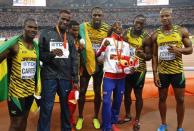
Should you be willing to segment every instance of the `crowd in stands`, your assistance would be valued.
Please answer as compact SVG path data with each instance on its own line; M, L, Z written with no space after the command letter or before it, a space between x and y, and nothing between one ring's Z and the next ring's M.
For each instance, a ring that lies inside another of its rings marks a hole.
M14 9L0 10L0 37L5 36L9 36L16 33L20 33L15 28L21 27L24 19L29 18L34 18L38 21L38 25L43 28L51 26L54 26L58 18L57 13L58 15L57 10L41 9L36 9L32 11L27 8L25 12L25 7L21 12L17 10L17 13ZM158 27L160 24L159 18L159 14L160 8L155 7L143 8L137 8L133 7L135 8L121 8L105 9L105 21L111 24L115 21L121 21L123 25L132 25L133 19L135 15L141 14L145 15L147 18L147 27L150 32L154 29L148 27ZM173 8L174 15L173 15L175 22L175 23L183 25L188 27L189 25L189 30L193 35L194 31L194 7L190 6L189 7L185 7L177 8ZM87 21L90 19L90 9L84 8L77 10L72 10L72 17L80 23ZM12 30L6 30L6 28L10 28L10 26Z

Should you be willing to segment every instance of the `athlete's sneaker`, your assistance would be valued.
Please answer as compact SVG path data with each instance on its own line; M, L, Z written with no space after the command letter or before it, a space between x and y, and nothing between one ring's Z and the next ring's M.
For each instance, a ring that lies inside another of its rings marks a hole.
M140 123L139 120L135 120L133 123L133 131L139 131L140 127Z
M157 131L167 131L167 125L163 124L161 124L159 128L158 127Z
M120 131L120 129L114 124L112 124L112 131Z
M82 128L83 122L83 118L78 118L77 122L76 127L77 130L81 130Z
M118 120L117 124L123 124L127 122L129 122L133 119L132 118L131 116L125 116L125 117Z
M177 131L184 131L184 129L182 128L178 128Z
M100 129L100 123L98 119L96 118L93 119L93 124L95 129Z

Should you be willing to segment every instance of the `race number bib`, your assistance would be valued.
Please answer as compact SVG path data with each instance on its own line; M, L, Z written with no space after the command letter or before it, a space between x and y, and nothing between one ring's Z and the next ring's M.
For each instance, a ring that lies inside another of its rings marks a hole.
M35 75L36 69L36 61L22 61L21 64L21 79L33 79Z
M131 57L135 57L135 53L136 49L132 47L130 47L129 50L129 56Z
M61 56L55 56L55 58L68 58L69 56L69 51L68 42L65 49L63 43L64 42L50 42L50 51L54 50L55 49L61 49L63 53L63 55Z
M100 44L92 43L92 48L93 48L95 52L97 52L101 45Z
M159 59L162 60L174 60L175 58L175 53L170 53L168 50L169 46L160 46L159 49Z

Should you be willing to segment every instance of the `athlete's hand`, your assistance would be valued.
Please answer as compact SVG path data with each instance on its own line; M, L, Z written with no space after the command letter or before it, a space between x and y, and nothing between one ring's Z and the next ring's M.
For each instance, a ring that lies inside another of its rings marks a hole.
M103 43L103 46L107 46L111 44L110 43L108 40L104 40L106 41Z
M144 59L146 56L146 55L143 50L138 49L136 52L137 52L137 56Z
M85 43L84 39L80 39L79 44L80 42L79 47L79 49L82 50L84 49Z
M168 51L171 53L175 53L176 55L181 56L182 52L181 54L181 48L175 47L177 46L169 45Z
M158 86L156 87L161 88L161 84L160 81L158 74L154 74L154 80L155 86Z
M63 55L63 51L60 49L54 49L50 52L57 56L62 56Z

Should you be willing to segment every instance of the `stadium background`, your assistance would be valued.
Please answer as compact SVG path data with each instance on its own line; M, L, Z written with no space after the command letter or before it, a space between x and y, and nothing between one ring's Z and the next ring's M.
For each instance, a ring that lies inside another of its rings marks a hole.
M165 7L169 7L173 9L174 23L187 27L190 33L190 37L194 43L194 0L169 0L169 5L163 5L141 6L137 6L137 0L84 0L46 0L46 7L28 6L29 7L21 6L23 7L17 6L13 6L13 0L0 0L0 43L2 43L4 39L9 38L13 36L22 32L22 24L24 19L29 18L34 18L38 21L39 29L47 28L52 26L56 23L59 9L67 9L71 10L73 18L81 23L85 21L90 21L90 12L91 8L95 6L99 6L104 8L105 14L104 20L110 24L112 24L116 20L120 20L123 24L123 28L127 28L132 24L134 16L138 14L143 14L147 17L147 21L146 30L151 34L156 28L160 26L159 16L159 12L161 8ZM194 84L194 79L193 75L194 67L194 60L193 62L194 54L188 56L184 56L184 62L186 73L187 81L187 92L186 90L187 95L194 95L194 90L192 87ZM146 82L145 86L146 90L144 90L144 98L157 97L157 90L154 86L152 79L151 64L152 63L148 62L148 74L146 77ZM93 99L93 94L90 92L87 96L89 100ZM168 94L174 94L171 89ZM4 129L0 124L0 130ZM0 105L0 109L3 107Z

